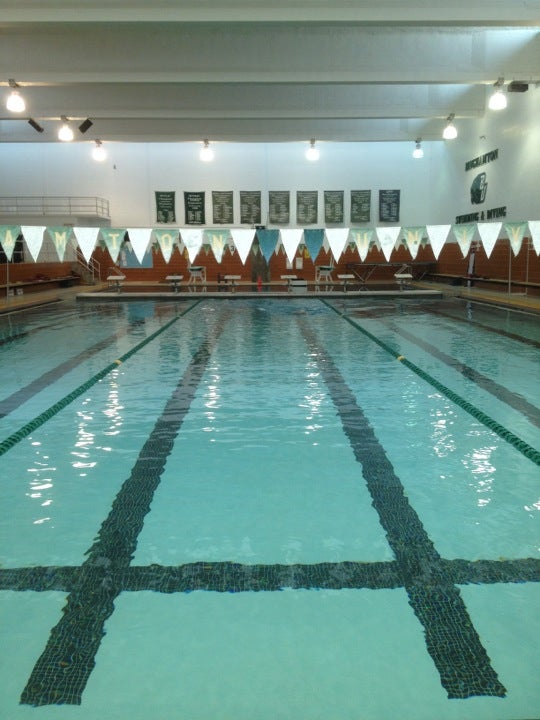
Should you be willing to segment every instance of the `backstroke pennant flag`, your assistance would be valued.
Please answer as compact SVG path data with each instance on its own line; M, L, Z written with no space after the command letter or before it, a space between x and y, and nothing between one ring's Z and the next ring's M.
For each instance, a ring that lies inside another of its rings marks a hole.
M273 254L274 254L279 237L279 230L275 229L269 229L263 230L261 229L256 231L261 251L267 262L269 262Z
M540 221L528 221L528 224L531 235L533 246L537 254L540 255Z
M467 255L475 233L476 227L474 223L468 224L458 224L452 226L453 233L462 253L464 259Z
M281 229L280 232L282 242L288 259L292 266L298 246L302 239L303 229Z
M206 239L211 247L216 260L219 264L222 262L222 258L225 247L228 242L230 234L228 229L219 231L211 230L207 230L205 234L206 235Z
M452 225L427 225L426 230L432 249L435 258L437 260L446 241Z
M408 249L413 260L416 258L425 230L425 226L418 226L416 227L404 227L403 232L404 238Z
M349 232L349 228L327 228L325 232L331 251L336 263L338 262L342 254L348 238Z
M47 232L55 247L59 259L62 263L64 259L66 247L73 234L73 229L70 227L61 226L59 227L48 227Z
M142 265L145 254L150 243L150 239L152 232L152 228L127 228L130 242L138 261Z
M167 264L169 263L176 243L177 246L179 235L178 230L172 229L168 230L156 229L154 228L153 232L155 240L156 240L161 250L164 259Z
M9 262L11 261L16 241L21 231L20 226L0 226L0 244Z
M97 242L98 236L100 231L100 227L75 227L73 230L74 236L83 255L87 263L89 262Z
M401 226L386 226L384 227L376 227L377 238L378 238L381 249L388 263L390 260L391 254L396 244L396 242L401 230Z
M322 247L324 236L324 229L304 229L303 241L307 248L310 258L314 263Z
M199 228L180 228L180 235L184 245L187 250L190 263L193 263L201 248L203 236L203 230Z
M21 231L29 251L34 261L37 259L43 243L43 235L46 228L45 226L21 226Z
M364 262L367 256L373 234L373 229L357 229L351 228L350 233L351 240L356 244L361 261Z
M478 223L477 225L479 234L487 257L488 259L492 252L502 226L502 222L497 222L495 223Z
M126 232L126 228L101 228L101 236L105 244L114 264L116 264Z
M513 222L504 224L504 229L508 236L509 241L515 257L519 254L527 224L526 222Z
M251 248L255 235L254 229L232 228L230 231L233 241L243 265L244 265Z

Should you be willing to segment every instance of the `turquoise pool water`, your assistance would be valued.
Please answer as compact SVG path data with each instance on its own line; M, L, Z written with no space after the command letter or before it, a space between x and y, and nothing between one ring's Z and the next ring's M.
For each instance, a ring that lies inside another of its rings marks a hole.
M534 316L457 301L257 299L189 300L174 302L81 302L0 317L0 464L1 718L201 719L470 720L526 720L540 715L538 632L540 628L539 450L540 446L540 324Z

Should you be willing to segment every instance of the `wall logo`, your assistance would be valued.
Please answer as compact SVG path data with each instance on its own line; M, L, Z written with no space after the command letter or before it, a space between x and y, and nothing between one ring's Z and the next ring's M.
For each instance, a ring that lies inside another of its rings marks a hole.
M485 172L482 172L475 177L471 185L470 190L470 196L472 204L480 204L484 203L486 196L488 184L487 181L487 176Z

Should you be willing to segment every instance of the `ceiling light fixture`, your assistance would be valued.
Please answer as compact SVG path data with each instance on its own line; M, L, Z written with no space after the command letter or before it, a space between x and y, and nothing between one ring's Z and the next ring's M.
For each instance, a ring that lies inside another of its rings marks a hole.
M63 123L58 132L58 139L63 142L70 142L74 139L74 134L72 128L68 125L68 119L64 116L60 116Z
M443 139L447 140L451 140L456 138L458 134L457 130L453 122L455 116L454 112L448 116L446 125L443 131Z
M107 153L100 140L95 140L95 145L92 151L92 156L95 161L99 162L103 162L107 157Z
M214 158L214 152L210 145L209 140L205 138L204 142L203 147L200 152L200 159L204 162L211 162Z
M8 83L12 90L7 99L6 103L6 107L8 111L18 113L24 112L26 108L26 104L24 98L20 94L19 89L19 85L13 79L9 79Z
M494 111L505 109L507 106L507 98L502 89L504 85L504 78L499 78L495 84L494 83L495 90L489 99L488 104L489 109Z
M423 158L424 154L423 147L422 149L421 142L421 138L416 139L416 145L414 151L413 149L412 157L416 159L420 159Z
M316 142L313 137L310 141L310 145L306 152L306 158L310 161L316 161L319 159L320 155L319 151L315 144Z

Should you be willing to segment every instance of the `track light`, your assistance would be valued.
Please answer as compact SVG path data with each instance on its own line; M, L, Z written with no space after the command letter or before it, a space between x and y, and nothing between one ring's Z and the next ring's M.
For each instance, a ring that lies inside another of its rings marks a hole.
M422 149L421 142L421 138L416 139L416 145L414 151L413 149L412 157L416 159L420 159L423 158L424 154L423 147Z
M70 142L74 139L74 134L72 128L68 125L68 119L64 116L60 116L63 123L58 132L58 140L65 142Z
M507 108L507 99L505 94L503 93L502 88L504 85L504 78L499 78L495 84L494 83L495 90L489 99L488 104L489 109L494 110L501 110Z
M203 147L200 152L200 159L205 162L211 162L214 158L214 153L211 147L208 139L205 139L204 142Z
M79 126L79 131L83 134L87 132L93 124L93 122L88 118L82 122Z
M443 139L447 140L451 140L456 138L458 134L457 130L453 122L455 116L454 112L448 116L446 125L443 131Z
M9 79L8 83L12 90L7 99L6 103L6 107L8 111L18 113L24 112L26 108L26 104L23 97L20 94L19 89L19 85L13 79Z
M44 128L37 123L34 119L30 118L27 123L34 129L38 132L40 133L44 132Z
M92 156L95 161L99 162L103 162L107 157L107 153L100 140L96 140L95 145L92 151Z
M310 141L310 145L306 152L306 159L312 161L316 161L319 159L320 155L319 151L315 144L315 140L313 137Z

